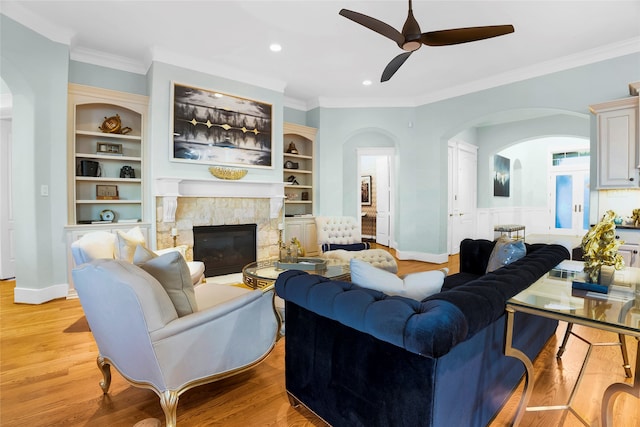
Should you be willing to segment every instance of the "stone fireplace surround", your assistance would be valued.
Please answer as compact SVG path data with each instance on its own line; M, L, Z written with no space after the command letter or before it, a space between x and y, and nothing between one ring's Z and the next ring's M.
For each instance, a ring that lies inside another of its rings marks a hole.
M165 178L156 178L155 183L156 209L156 241L159 249L173 246L171 228L177 228L178 233L176 245L188 245L187 259L193 260L193 226L215 225L257 224L257 260L278 257L279 226L282 222L282 213L284 197L284 186L283 182L229 181L214 179Z

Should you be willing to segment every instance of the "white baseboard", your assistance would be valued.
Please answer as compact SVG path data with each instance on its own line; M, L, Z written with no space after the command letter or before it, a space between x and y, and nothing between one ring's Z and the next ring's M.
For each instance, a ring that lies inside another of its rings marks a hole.
M67 298L69 291L69 284L59 284L40 289L26 288L21 288L17 286L14 290L14 303L37 304L41 304L56 299L63 298Z
M432 263L439 264L448 262L448 254L445 253L441 254L434 254L421 252L407 251L403 251L396 249L396 257L401 260L413 260Z

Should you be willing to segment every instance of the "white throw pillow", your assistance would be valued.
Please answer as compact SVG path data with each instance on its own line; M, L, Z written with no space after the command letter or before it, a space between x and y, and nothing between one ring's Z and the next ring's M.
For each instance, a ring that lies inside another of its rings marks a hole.
M94 232L88 232L72 244L71 248L74 259L77 265L90 262L96 259L114 259L115 257L116 236L112 233L105 231L96 231Z
M153 251L141 245L138 245L135 250L133 259L133 263L137 265L148 261L159 256Z
M179 252L183 257L186 261L186 251L188 247L187 245L177 245L179 246L162 249L156 250L155 249L154 253L159 256L172 252Z
M116 258L122 260L132 263L137 245L145 246L146 244L145 238L140 228L141 227L135 227L126 232L117 229Z
M414 299L419 301L441 291L444 279L448 272L447 268L437 270L414 273L409 274L402 279L396 275L385 270L376 267L364 261L355 258L350 260L351 282L365 288L377 290L389 295L398 295Z

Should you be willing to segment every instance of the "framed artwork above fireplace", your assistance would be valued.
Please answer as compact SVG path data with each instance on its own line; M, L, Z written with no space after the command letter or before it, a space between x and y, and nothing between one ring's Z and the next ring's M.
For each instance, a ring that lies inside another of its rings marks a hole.
M170 160L180 162L262 168L273 168L272 135L272 104L239 97L216 91L184 85L172 82L171 127Z

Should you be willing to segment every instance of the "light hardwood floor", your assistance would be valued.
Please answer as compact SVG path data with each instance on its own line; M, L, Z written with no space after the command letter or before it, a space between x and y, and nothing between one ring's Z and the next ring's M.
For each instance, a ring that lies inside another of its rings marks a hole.
M85 320L79 300L58 300L35 306L13 303L14 281L0 282L0 425L8 427L71 426L131 426L147 418L164 418L158 399L154 392L129 386L114 369L110 395L103 395L98 384L101 376L95 362L97 350ZM237 376L190 390L181 396L178 406L178 426L221 426L230 427L261 426L324 426L323 422L303 408L293 409L286 398L284 380L284 338L265 361L250 371ZM539 405L557 403L566 398L574 382L587 346L576 339L571 339L562 361L556 361L555 352L565 327L562 323L557 334L547 345L535 363L536 381L532 404ZM611 383L619 381L631 382L624 378L619 348L599 348L594 351L574 406L590 421L598 418L601 393ZM634 397L622 396L617 400L615 427L640 426L640 403ZM564 420L559 413L527 413L523 420L522 426L581 426L571 414ZM438 265L412 261L399 261L400 274L440 268L447 265L453 274L459 267L457 257L451 257L448 264ZM509 425L518 402L521 385L490 426L496 427ZM613 341L616 335L575 327L586 337L595 340ZM635 361L635 340L628 338L632 362Z

